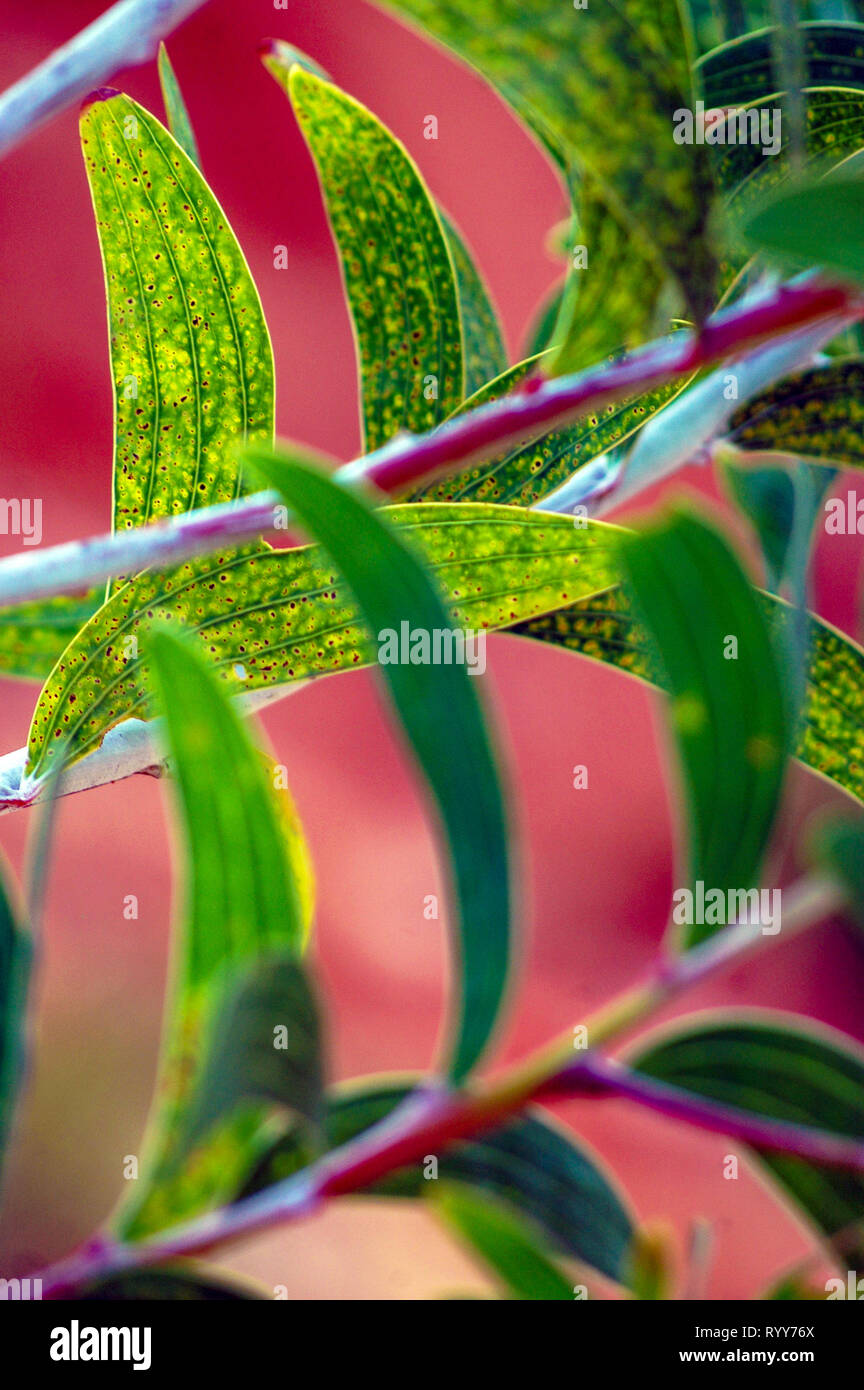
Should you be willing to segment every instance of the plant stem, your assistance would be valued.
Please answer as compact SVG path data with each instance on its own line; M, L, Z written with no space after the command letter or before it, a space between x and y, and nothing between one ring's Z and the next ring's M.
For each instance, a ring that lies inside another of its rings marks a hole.
M203 4L205 0L121 0L0 96L0 157L71 103L103 84L119 69L148 61L155 56L160 40Z
M90 1281L115 1273L204 1251L288 1220L309 1216L328 1198L359 1191L392 1172L460 1140L483 1132L518 1112L531 1101L571 1095L583 1098L617 1094L702 1128L727 1133L754 1144L864 1171L864 1144L809 1128L766 1121L746 1112L708 1102L632 1072L597 1053L596 1046L619 1036L682 990L705 979L748 952L775 941L753 925L731 925L709 941L675 959L663 959L645 982L601 1011L587 1026L592 1048L574 1062L571 1034L539 1052L499 1078L453 1091L437 1083L418 1088L388 1118L298 1174L228 1208L205 1215L142 1244L129 1247L102 1241L41 1273L44 1297L62 1297ZM786 937L811 925L844 904L843 892L833 880L814 876L800 881L788 891L782 931Z
M577 374L550 380L533 377L511 393L454 419L423 435L400 434L381 449L341 467L335 476L343 482L367 481L385 493L398 495L423 479L451 471L470 462L492 457L505 447L539 437L605 405L698 370L774 336L841 315L851 319L864 317L864 301L848 288L812 280L777 288L760 299L717 312L698 333L682 332L653 343L612 364L604 363ZM0 606L85 590L118 575L173 562L252 539L274 526L275 493L258 493L239 502L193 511L172 520L0 560Z

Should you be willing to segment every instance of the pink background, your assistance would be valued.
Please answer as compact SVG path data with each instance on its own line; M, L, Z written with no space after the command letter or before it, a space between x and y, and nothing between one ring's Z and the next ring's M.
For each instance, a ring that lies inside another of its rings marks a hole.
M206 174L236 230L262 294L276 352L279 432L347 459L358 446L355 370L349 322L313 167L285 97L259 65L257 43L271 35L301 46L401 137L474 249L498 303L514 360L537 302L559 274L544 239L566 210L559 183L535 145L480 79L362 0L293 0L287 12L261 0L213 0L168 43L197 131ZM62 804L37 987L33 1069L8 1176L0 1271L5 1276L60 1254L93 1231L121 1192L123 1156L137 1153L154 1076L172 897L164 789L141 777ZM515 1057L569 1027L640 975L661 935L673 880L673 833L658 730L659 701L633 681L567 655L498 636L491 640L488 685L509 770L522 860L526 945L514 1006L496 1061ZM418 792L370 673L354 673L303 690L267 715L266 725L300 806L319 874L316 958L330 1019L332 1076L426 1067L434 1056L445 964L442 924L423 919L423 896L439 889L435 850ZM108 528L112 421L102 271L73 110L39 132L0 166L0 382L0 464L3 496L43 497L46 544ZM773 1274L815 1249L811 1235L744 1166L737 1182L721 1176L728 1144L614 1101L561 1105L559 1115L602 1154L644 1218L671 1221L680 1274L688 1226L703 1215L714 1229L709 1291L722 1298L755 1297ZM224 1262L303 1298L412 1298L481 1284L480 1276L424 1213L407 1206L345 1198L317 1219L237 1248ZM803 1012L861 1037L862 951L849 929L836 924L764 955L683 1001L678 1008L766 1005ZM49 0L27 7L1 0L0 80L5 87L100 12L102 0ZM857 544L824 537L816 565L818 608L829 618L856 633ZM778 844L791 845L814 808L844 799L816 779L796 771L790 782ZM7 680L0 705L0 748L23 744L37 687ZM118 75L115 84L161 114L154 64ZM0 821L0 843L19 871L32 818L22 813ZM589 791L571 789L573 764L588 764ZM711 489L693 468L672 488ZM139 921L123 920L123 898L138 895ZM438 115L438 143L423 140L423 119ZM273 247L288 245L288 269L273 269ZM795 866L777 853L778 873Z

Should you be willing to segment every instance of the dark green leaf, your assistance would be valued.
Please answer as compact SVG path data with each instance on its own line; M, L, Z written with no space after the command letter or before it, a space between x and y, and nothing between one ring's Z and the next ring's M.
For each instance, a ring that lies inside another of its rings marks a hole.
M864 803L864 650L840 632L812 614L809 620L807 694L805 713L794 750L801 763L837 783L859 801ZM647 636L635 620L629 603L620 590L613 590L512 628L515 634L547 642L616 667L643 680L662 686L665 677L649 647ZM789 620L789 605L769 594L758 597L775 637L779 640Z
M459 998L449 1045L448 1072L453 1080L461 1080L483 1053L498 1014L508 973L510 948L510 895L506 819L496 769L479 701L464 665L381 664L381 670L400 720L439 809L450 853L457 904L458 933L453 948L459 963ZM429 634L451 628L449 616L436 585L398 534L357 495L332 482L318 469L289 457L250 447L244 457L276 490L340 568L372 633L397 632L406 621L411 631Z
M668 1035L629 1061L632 1066L661 1082L769 1119L784 1121L858 1139L864 1134L864 1060L850 1038L842 1044L792 1026L766 1022L702 1023ZM791 1155L759 1153L760 1161L824 1234L830 1237L864 1220L864 1174L825 1167ZM855 1257L864 1256L864 1240L859 1239Z
M478 1253L504 1285L511 1297L522 1300L572 1300L574 1291L561 1272L555 1267L538 1246L533 1231L511 1211L489 1196L456 1184L448 1184L437 1196L436 1209L473 1252Z
M243 1285L216 1277L197 1265L189 1267L163 1268L156 1266L108 1276L85 1286L75 1294L78 1301L232 1301L268 1297L266 1290L254 1291L251 1285Z
M621 538L624 569L637 609L649 631L672 700L671 717L683 770L689 826L688 848L690 885L702 880L707 889L747 889L755 881L775 815L783 778L787 732L782 682L769 631L755 593L727 544L713 528L689 513L677 512L642 532ZM710 925L694 923L683 934L683 945L690 946L712 933Z
M311 893L309 867L302 836L289 806L280 804L264 760L219 683L189 641L154 627L146 634L145 660L161 710L182 812L188 866L183 931L175 947L174 988L161 1068L160 1098L153 1117L144 1190L129 1213L122 1213L123 1236L138 1239L208 1206L236 1188L237 1176L252 1160L262 1116L252 1110L221 1127L211 1143L199 1146L192 1160L178 1166L187 1118L194 1104L205 1051L205 1040L227 976L278 954L299 953L309 916Z
M561 1254L587 1264L620 1282L633 1230L631 1217L608 1177L589 1152L570 1135L533 1110L471 1140L450 1145L437 1159L439 1179L458 1181L489 1192L517 1209L542 1230L551 1247ZM408 1083L385 1081L332 1092L329 1096L323 1125L328 1149L346 1144L383 1119L411 1093ZM240 1196L249 1196L298 1171L312 1156L304 1130L297 1126L276 1141L247 1178ZM425 1177L425 1163L416 1163L393 1174L365 1191L372 1196L420 1198L434 1190L435 1183Z
M0 876L0 1170L12 1122L19 1086L24 1053L24 1039L26 1003L31 971L32 949L29 934L16 920L6 886L7 875L5 871Z
M864 358L842 359L789 376L742 405L730 421L728 437L739 449L783 453L826 463L842 463L852 467L864 467Z
M864 929L864 825L860 819L837 818L831 820L819 827L814 838L812 848L815 859L838 878L848 893L849 906L859 925Z
M773 592L777 592L782 584L794 518L795 492L793 481L787 470L782 467L759 468L737 465L730 462L725 465L724 473L735 501L752 522L758 535L766 568L766 585Z
M695 68L706 108L739 107L777 92L778 85L774 70L772 43L775 29L768 28L748 34L714 49L699 60ZM799 25L804 51L807 87L846 87L864 90L864 26L852 23L829 23L804 23Z
M261 957L229 979L213 1017L206 1058L185 1118L177 1159L182 1162L214 1125L249 1101L267 1102L292 1110L315 1126L319 1121L323 1083L320 1022L317 1005L302 964L292 956L274 954Z

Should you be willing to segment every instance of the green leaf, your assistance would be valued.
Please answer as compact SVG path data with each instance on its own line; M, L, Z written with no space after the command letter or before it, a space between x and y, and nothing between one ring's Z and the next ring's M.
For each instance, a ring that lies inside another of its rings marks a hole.
M790 1024L769 1022L701 1023L667 1035L628 1063L646 1075L694 1094L774 1120L785 1121L859 1139L864 1132L864 1058L849 1038L840 1043ZM864 1219L864 1174L821 1166L793 1155L758 1153L760 1162L825 1235L832 1237ZM855 1256L864 1255L864 1243L860 1231Z
M169 128L176 141L192 163L200 170L201 160L195 136L184 100L164 43L160 43L158 54L158 69L161 89Z
M552 352L546 370L548 375L559 375L584 369L623 345L629 348L665 330L663 315L658 312L658 301L667 278L651 244L635 233L627 218L609 204L601 188L590 178L585 178L573 196L580 213L574 241L584 250L585 266L571 263L562 298L560 314L551 337Z
M568 176L573 165L597 180L610 204L635 233L652 246L681 286L694 317L700 320L712 306L714 265L704 233L713 185L704 146L680 145L673 140L673 112L692 105L687 36L677 0L630 0L624 5L592 4L579 12L558 0L536 0L529 8L515 0L476 0L468 7L460 0L388 0L388 7L417 22L481 71L539 136Z
M553 345L555 332L561 311L566 282L563 281L555 284L541 301L528 327L524 357L529 360L540 355Z
M648 629L672 701L671 718L680 757L687 802L689 883L703 882L707 889L749 888L756 878L777 809L783 777L787 732L783 688L770 633L754 591L729 547L716 530L692 515L679 511L644 531L622 538L623 568L637 608ZM681 943L686 948L712 934L711 926L693 923Z
M838 630L810 614L806 705L794 755L806 766L835 782L859 801L864 803L864 650ZM513 627L514 634L550 643L613 666L641 679L662 687L665 678L625 595L618 589ZM771 595L759 594L759 601L777 640L791 617L789 605Z
M420 432L433 428L462 401L464 376L458 292L450 248L439 214L410 155L371 112L334 86L298 65L283 74L271 59L269 69L286 88L317 167L342 269L358 347L365 453L380 447L400 430Z
M175 946L173 999L163 1048L160 1095L151 1125L144 1189L119 1220L125 1238L137 1239L215 1203L236 1187L237 1177L255 1155L261 1116L248 1111L220 1129L211 1143L199 1146L192 1161L181 1163L187 1117L195 1112L207 1037L226 978L276 954L299 953L308 923L311 894L306 848L291 810L280 803L262 757L210 669L186 640L153 626L141 639L145 660L161 709L182 815L187 865L182 932Z
M538 1246L534 1232L509 1210L489 1196L456 1184L448 1184L437 1194L436 1209L472 1252L477 1253L501 1281L511 1297L521 1300L573 1300L573 1291L562 1273L555 1267Z
M859 926L864 929L864 828L860 819L853 820L845 818L833 818L819 827L814 837L811 848L814 859L838 878L848 894L848 905Z
M768 589L776 593L781 587L785 573L788 550L794 522L795 488L789 472L783 467L758 468L737 465L727 461L723 470L736 503L753 524L759 538L766 569L766 581Z
M853 467L864 467L864 358L851 357L808 369L787 377L742 405L730 421L728 439L740 449L788 454L818 462L843 464Z
M864 213L864 178L860 175L845 175L837 173L826 182L804 184L782 192L748 218L743 228L744 235L752 246L785 262L819 265L858 282L864 281L864 258L861 247L860 230ZM830 205L831 215L826 224L826 200Z
M0 672L7 677L44 680L69 643L92 616L101 602L102 590L90 592L81 598L64 596L26 603L0 610Z
M447 1074L453 1082L462 1080L484 1052L499 1011L508 974L510 953L510 887L505 810L481 707L464 664L417 665L402 661L385 663L378 660L396 712L437 805L450 854L458 928L453 952L458 962L458 1003L448 1044ZM372 634L399 633L406 622L410 631L428 635L450 629L450 618L434 582L418 558L393 529L356 494L332 482L317 467L250 445L244 455L338 564Z
M155 1266L113 1274L86 1285L76 1291L76 1301L229 1301L267 1298L269 1293L265 1290L255 1291L251 1285L217 1277L203 1266L191 1263L163 1268Z
M29 934L16 919L6 885L7 874L4 867L0 880L0 1170L11 1127L19 1087L24 1054L25 1013L32 961L32 944Z
M30 734L28 766L30 780L44 778L54 759L54 747L67 735L69 764L98 747L107 731L123 719L147 712L149 695L134 639L143 642L151 614L184 623L198 632L222 679L235 694L370 664L378 651L338 568L315 546L280 551L256 547L214 553L206 565L199 561L165 572L146 572L117 592L72 642L48 680L37 703ZM490 629L536 615L608 586L615 578L611 542L618 528L592 522L579 529L567 517L473 504L434 507L423 504L386 508L383 513L438 577L455 622L469 629Z
M746 35L715 48L700 59L695 69L706 108L738 107L775 93L777 89L772 48L775 29L768 28ZM864 26L850 23L805 23L798 26L803 46L808 87L844 87L864 90Z
M470 1185L508 1203L540 1229L551 1247L563 1255L587 1264L613 1280L621 1280L633 1230L631 1217L611 1181L588 1150L538 1111L531 1110L473 1139L450 1145L438 1158L438 1178ZM328 1149L339 1148L387 1117L411 1092L408 1083L386 1080L359 1083L328 1093L323 1129ZM275 1141L249 1174L238 1197L250 1196L300 1170L312 1157L305 1132L298 1125ZM423 1162L399 1170L365 1191L365 1195L417 1199L429 1195L435 1184L425 1178Z
M204 1064L181 1134L178 1160L183 1161L215 1124L249 1101L268 1102L294 1111L314 1126L319 1122L323 1084L320 1024L317 1005L303 966L295 957L277 954L260 957L229 980L215 1014Z
M469 396L506 370L507 358L498 316L481 277L460 233L449 218L442 211L440 215L447 236L455 274L459 303L465 376L464 395Z
M629 400L606 405L597 414L585 416L572 425L513 448L503 455L468 466L462 471L420 486L411 496L414 501L498 503L530 507L549 495L576 472L601 455L621 445L682 391L690 378L679 379ZM509 393L548 360L548 354L520 362L480 390L454 414L459 415Z
M96 215L107 286L112 375L115 400L114 524L118 530L233 499L246 491L231 445L246 438L272 439L274 400L272 351L259 297L233 231L200 173L172 137L153 116L126 96L118 94L88 104L81 116L82 143Z

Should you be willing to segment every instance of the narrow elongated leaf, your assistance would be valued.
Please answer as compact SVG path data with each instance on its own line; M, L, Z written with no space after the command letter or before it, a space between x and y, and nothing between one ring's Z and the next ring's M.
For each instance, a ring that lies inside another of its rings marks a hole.
M565 1278L540 1249L530 1228L506 1208L489 1196L456 1184L448 1184L437 1195L436 1208L444 1219L483 1260L503 1283L511 1296L521 1300L573 1300L572 1288Z
M119 1217L124 1236L137 1239L204 1208L230 1192L255 1153L263 1116L253 1109L220 1127L212 1143L200 1145L191 1160L182 1163L187 1119L196 1104L208 1030L228 971L239 972L275 954L299 953L310 916L311 892L308 858L296 818L279 801L263 759L217 681L188 641L154 627L142 638L147 668L157 693L181 805L187 858L184 924L175 948L173 997L163 1049L160 1094L151 1126L143 1190Z
M108 730L123 719L146 712L149 696L136 643L153 613L196 629L232 694L354 668L375 659L376 647L338 568L316 547L279 551L254 547L212 556L206 566L198 562L167 572L147 572L117 592L70 645L45 685L35 710L29 745L29 778L43 778L54 759L54 747L66 735L70 763L98 747ZM456 506L403 506L385 510L384 514L436 574L455 621L475 630L496 628L538 614L608 586L615 578L610 544L618 529L592 521L580 530L568 518L499 507L468 504Z
M788 550L794 522L795 496L794 484L788 471L782 467L766 468L739 467L730 463L725 466L724 473L735 501L752 523L759 538L766 570L766 583L769 591L776 592L781 588L785 572Z
M555 332L559 318L565 290L565 281L556 284L540 302L529 325L525 342L524 358L529 360L540 355L551 347L555 340Z
M623 443L683 390L687 380L680 379L627 401L610 404L595 415L585 416L572 425L516 447L494 459L471 465L462 471L421 486L411 496L415 501L499 503L529 507L536 504L594 459ZM471 397L455 414L460 414L507 394L532 372L547 365L549 353L517 364Z
M270 1103L293 1110L314 1125L318 1123L323 1085L320 1025L317 1006L303 966L294 956L273 954L258 959L229 980L214 1016L205 1062L183 1126L178 1156L181 1162L217 1122L251 1101Z
M742 106L776 92L777 86L772 48L775 29L766 28L721 45L703 56L696 65L696 73L706 107L710 109ZM805 61L807 86L848 87L864 91L864 26L855 23L803 22L799 26Z
M416 166L405 149L367 109L327 81L297 65L282 75L270 62L270 68L286 88L315 161L340 259L358 347L365 451L383 446L398 430L424 431L435 426L462 401L464 381L458 295L453 261L442 222Z
M18 1092L23 1055L26 1001L30 976L32 952L30 937L16 919L6 887L5 872L0 877L0 1172Z
M811 614L808 641L809 660L804 713L794 752L804 765L835 782L859 801L864 802L864 650L839 631ZM593 658L661 687L666 679L626 596L617 589L514 627L515 634L558 645L570 651ZM789 605L771 595L758 595L770 627L779 638L790 614Z
M673 140L673 113L691 106L688 42L677 0L628 0L627 5L592 4L581 11L555 0L538 0L528 8L514 0L477 0L468 7L459 0L388 0L388 7L417 22L481 71L540 137L568 174L572 165L590 173L603 188L611 206L652 245L680 285L697 320L711 307L714 266L703 234L713 185L704 147Z
M848 894L848 905L859 926L864 929L864 824L860 819L836 818L819 827L813 846L814 857L841 881Z
M792 375L742 405L731 419L728 438L738 447L746 450L785 453L817 462L840 463L853 467L864 467L864 359L853 357L839 360Z
M528 1217L542 1232L554 1251L587 1264L612 1279L621 1280L633 1231L632 1219L619 1194L595 1158L574 1137L552 1123L538 1111L530 1111L489 1132L450 1146L438 1157L438 1179L454 1180L490 1193ZM346 1144L390 1114L411 1092L408 1083L384 1080L329 1092L323 1126L328 1149ZM240 1196L249 1196L298 1171L312 1157L304 1130L297 1126L275 1141L246 1179ZM418 1199L430 1195L431 1183L426 1180L422 1162L400 1170L364 1191L369 1195Z
M704 1022L668 1035L629 1061L636 1069L660 1081L767 1118L808 1126L838 1135L859 1138L864 1134L864 1057L851 1040L831 1040L784 1022ZM864 1221L864 1177L858 1173L829 1168L789 1155L760 1153L760 1162L825 1235L830 1237ZM862 1224L854 1253L864 1256L864 1228Z
M837 173L826 182L805 184L779 193L765 206L753 212L743 226L744 234L751 245L786 262L824 266L859 283L864 281L864 256L861 249L860 230L864 216L864 176ZM831 216L826 225L826 200L830 202ZM864 95L859 99L864 112Z
M114 524L118 530L232 499L246 490L231 445L248 438L273 439L273 356L258 294L241 251L224 214L198 170L164 127L137 103L119 93L87 105L81 116L81 134L106 276L115 416Z
M438 807L449 852L456 899L457 934L454 949L459 973L452 1031L447 1044L447 1070L452 1080L461 1080L474 1066L487 1045L499 1011L508 974L510 951L510 895L507 832L503 801L481 707L464 664L415 665L412 658L380 665L396 712ZM409 632L431 635L449 630L450 620L438 589L417 556L367 503L306 463L250 446L245 456L339 565L372 634L400 633L407 622Z
M92 591L82 598L62 596L0 609L0 673L6 676L43 681L69 643L92 616L101 603L102 591Z
M464 395L468 397L506 370L507 358L498 316L472 257L460 233L450 219L442 211L441 216L450 249L456 280L462 335L462 349L464 361Z
M770 634L754 592L727 544L711 526L681 511L647 530L621 539L624 570L637 609L649 631L672 701L671 715L687 794L689 884L701 881L707 889L749 888L756 878L778 804L784 769L787 727L782 684ZM712 927L694 922L684 934L683 946L689 946L711 934Z
M169 128L176 141L193 164L200 169L201 161L197 143L186 106L172 65L169 58L165 44L160 43L158 55L158 67L161 89Z

